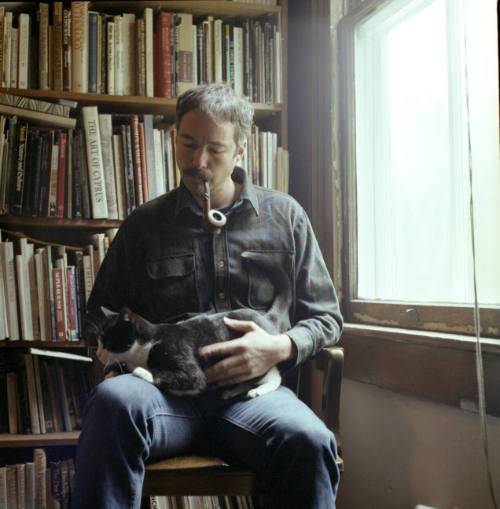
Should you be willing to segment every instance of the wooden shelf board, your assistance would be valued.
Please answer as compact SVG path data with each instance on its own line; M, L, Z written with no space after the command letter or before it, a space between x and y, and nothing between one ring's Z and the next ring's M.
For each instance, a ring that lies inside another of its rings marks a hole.
M0 225L35 226L42 226L45 228L59 228L82 229L89 229L110 228L119 227L122 222L118 220L98 219L72 219L48 217L35 217L13 216L0 216Z
M146 1L141 2L133 1L123 1L119 2L107 1L99 1L91 2L91 9L101 10L109 12L134 12L141 15L147 6L157 11L162 10L176 12L192 13L196 19L207 16L222 17L229 19L241 17L244 18L253 18L271 14L274 15L281 12L280 6L271 6L267 5L235 2L224 0L214 1L198 0Z
M51 90L23 89L9 88L0 88L0 92L41 99L57 99L62 98L77 101L80 106L93 105L104 108L110 112L123 112L126 106L128 112L136 112L161 115L171 118L173 120L175 114L176 98L147 97L143 96L123 96L104 94L62 92ZM253 103L256 118L264 118L267 116L281 113L282 109L282 105L278 104L271 104Z
M85 341L41 341L37 340L35 341L13 340L4 340L0 342L0 348L29 348L52 349L87 348L87 345Z
M55 446L76 445L79 437L80 431L72 431L70 432L64 432L40 434L0 434L0 448L13 447L11 448L28 447L48 447Z

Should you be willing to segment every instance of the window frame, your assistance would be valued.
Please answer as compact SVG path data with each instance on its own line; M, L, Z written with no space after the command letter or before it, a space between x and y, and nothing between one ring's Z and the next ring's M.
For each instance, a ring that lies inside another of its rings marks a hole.
M363 4L344 15L338 25L339 93L339 112L340 116L339 143L340 167L343 203L343 244L342 269L343 311L345 320L350 323L469 335L475 335L474 305L461 305L413 302L396 302L362 299L356 299L357 279L357 231L356 122L355 88L354 31L356 25L376 10L387 4L389 0L366 0ZM500 306L480 306L481 337L500 338Z

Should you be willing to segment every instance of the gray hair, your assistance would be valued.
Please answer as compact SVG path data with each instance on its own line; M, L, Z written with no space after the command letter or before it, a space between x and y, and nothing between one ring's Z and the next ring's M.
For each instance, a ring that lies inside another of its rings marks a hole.
M228 121L233 123L235 127L234 132L234 140L238 149L250 135L254 113L253 107L246 97L238 94L230 87L223 83L214 83L212 84L205 84L196 86L186 91L178 98L176 108L176 127L179 129L182 117L190 111L197 109L209 118L215 123L222 121Z

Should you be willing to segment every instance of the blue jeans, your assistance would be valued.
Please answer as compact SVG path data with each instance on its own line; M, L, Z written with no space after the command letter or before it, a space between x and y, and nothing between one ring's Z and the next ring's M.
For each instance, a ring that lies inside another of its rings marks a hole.
M339 472L335 462L336 454L335 438L319 418L286 387L251 400L235 398L229 402L221 400L214 392L195 397L165 396L154 386L132 375L128 374L106 380L94 389L86 408L77 453L75 486L72 509L96 509L139 508L146 461L188 453L209 453L231 460L235 459L264 474L270 482L271 490L269 505L272 509L334 509L339 477Z

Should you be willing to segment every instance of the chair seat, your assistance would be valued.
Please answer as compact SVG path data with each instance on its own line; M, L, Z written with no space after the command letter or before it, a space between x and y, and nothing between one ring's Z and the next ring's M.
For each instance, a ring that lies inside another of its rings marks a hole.
M262 495L268 492L268 484L264 478L247 467L239 465L230 465L219 457L203 456L179 456L158 461L147 465L143 489L143 496L158 495ZM337 463L341 471L343 470L343 458L337 457Z
M236 465L230 465L220 458L204 456L179 456L152 463L146 466L146 473L143 488L143 495L147 496L154 495L258 495L267 493L267 483L263 478L247 467Z

